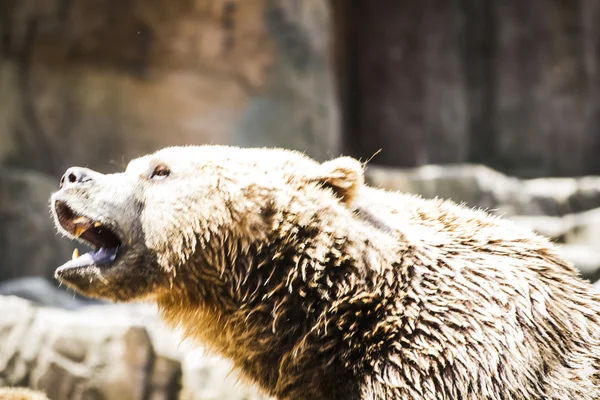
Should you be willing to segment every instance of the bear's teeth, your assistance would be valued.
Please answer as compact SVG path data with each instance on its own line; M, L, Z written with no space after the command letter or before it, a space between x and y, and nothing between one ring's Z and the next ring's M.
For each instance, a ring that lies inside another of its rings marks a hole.
M80 225L77 225L75 228L75 236L77 237L81 236L84 232L88 230L88 227Z
M79 252L78 248L75 248L72 255L72 260L77 260L75 259L79 258Z
M78 224L90 224L90 222L91 222L89 218L82 216L80 216L73 220L73 223Z
M72 221L75 226L74 233L76 237L77 237L81 236L84 232L88 230L92 224L92 222L89 218L81 216Z

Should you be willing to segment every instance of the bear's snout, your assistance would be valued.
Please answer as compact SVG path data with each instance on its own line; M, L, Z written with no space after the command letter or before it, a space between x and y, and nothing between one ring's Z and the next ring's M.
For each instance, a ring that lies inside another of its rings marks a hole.
M59 187L60 189L72 187L85 183L93 181L95 176L100 174L88 168L78 167L70 167L60 179Z

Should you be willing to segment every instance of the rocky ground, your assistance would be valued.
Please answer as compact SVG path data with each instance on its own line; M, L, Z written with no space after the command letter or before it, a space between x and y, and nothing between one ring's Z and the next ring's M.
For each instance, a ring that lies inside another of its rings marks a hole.
M26 386L42 390L53 400L113 399L118 400L172 400L258 400L267 398L250 386L238 383L238 377L227 361L206 354L199 348L178 339L177 334L167 329L158 318L155 307L144 305L87 305L76 310L70 310L41 306L15 296L0 295L0 307L3 311L0 321L0 386Z
M176 332L171 332L159 320L154 307L142 305L115 306L82 298L55 286L51 277L54 269L68 257L73 245L67 240L57 236L48 213L48 194L56 185L54 179L41 174L0 168L0 310L0 386L27 386L43 390L54 400L70 399L187 399L266 399L251 385L240 382L228 362L212 356L190 343L180 341ZM586 279L600 282L600 177L518 180L477 165L457 165L449 167L429 166L413 169L395 170L372 166L367 169L368 183L384 188L420 194L426 197L443 197L510 218L552 239L559 244L564 256L575 264Z

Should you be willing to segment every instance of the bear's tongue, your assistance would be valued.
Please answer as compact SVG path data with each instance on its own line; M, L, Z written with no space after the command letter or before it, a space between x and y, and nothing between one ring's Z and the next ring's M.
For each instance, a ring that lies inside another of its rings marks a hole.
M74 250L72 259L57 269L62 270L83 267L93 265L105 265L114 262L117 256L118 248L101 248L97 250L86 253L80 256L78 249Z

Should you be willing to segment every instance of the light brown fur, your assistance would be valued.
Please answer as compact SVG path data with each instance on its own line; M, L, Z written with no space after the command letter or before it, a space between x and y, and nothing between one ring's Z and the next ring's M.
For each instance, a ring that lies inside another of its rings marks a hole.
M580 399L600 399L600 303L590 284L579 278L576 269L560 258L550 241L508 221L441 200L428 200L365 186L360 162L346 157L320 164L294 151L204 146L166 149L132 162L124 174L104 175L89 171L89 178L55 193L52 202L63 201L77 213L104 222L122 236L125 248L113 265L58 270L57 277L83 294L120 301L143 299L157 302L166 321L233 362L245 376L279 399ZM160 165L169 167L170 176L156 180L152 172Z

